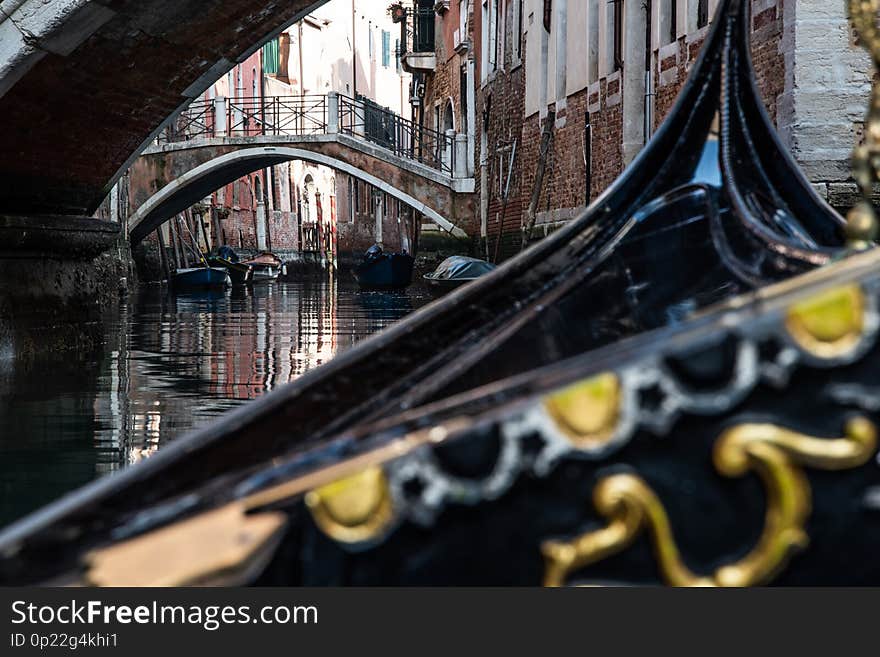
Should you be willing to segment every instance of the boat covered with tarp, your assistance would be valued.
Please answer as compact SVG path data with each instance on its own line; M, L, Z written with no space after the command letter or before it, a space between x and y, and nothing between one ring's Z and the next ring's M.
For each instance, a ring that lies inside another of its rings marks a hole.
M493 271L497 267L487 261L465 256L457 255L445 259L434 271L424 275L423 278L431 287L441 291L448 291L475 280Z
M132 584L471 584L668 583L684 585L879 583L880 569L875 556L880 524L869 520L880 511L880 472L876 465L878 408L876 385L880 256L872 252L849 258L843 219L821 200L780 143L756 91L748 44L748 8L742 0L722 0L702 51L671 114L622 177L580 217L523 253L290 384L169 445L141 464L85 487L0 533L0 577L6 583Z

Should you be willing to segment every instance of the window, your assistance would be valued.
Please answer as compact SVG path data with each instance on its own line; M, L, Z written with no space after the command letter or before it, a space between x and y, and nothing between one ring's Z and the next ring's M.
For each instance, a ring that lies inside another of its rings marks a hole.
M567 94L567 0L557 0L555 9L556 13L555 31L556 43L556 75L555 86L557 101L564 101Z
M588 19L589 23L588 47L588 62L589 80L591 83L598 80L599 74L599 7L606 0L590 0Z
M435 20L436 16L434 8L435 4L435 0L419 0L415 8L416 14L413 26L414 31L413 38L413 50L416 52L435 52Z
M484 33L488 35L488 39L484 42L484 75L497 70L498 66L498 56L500 44L499 33L498 6L499 0L484 0L483 5L483 15Z
M612 34L613 42L613 66L615 71L623 69L623 40L624 36L623 31L623 6L624 0L613 0L613 30Z
M492 47L492 69L497 70L499 66L499 55L501 51L502 44L501 31L501 22L499 19L499 0L492 0L492 5L491 16L492 24L491 29L493 42Z
M698 0L697 11L697 27L702 28L708 25L709 19L709 0Z
M668 27L669 29L667 37L668 39L667 43L673 43L677 41L677 26L678 0L668 0L669 12L669 23Z
M515 16L514 24L516 31L514 41L514 59L518 61L522 58L523 35L524 29L524 0L515 0L514 6Z
M400 39L395 39L395 52L396 70L399 75L402 71L401 56Z
M389 31L382 30L382 66L389 69L391 60L391 52L390 41L391 35Z
M461 40L463 41L467 40L468 28L469 0L459 0L459 31Z
M468 84L467 65L463 65L460 69L461 120L461 132L465 134L469 133L468 116L468 106L467 102L468 92Z
M275 76L278 75L280 67L280 54L279 39L277 38L271 40L263 46L262 53L263 69L266 74Z

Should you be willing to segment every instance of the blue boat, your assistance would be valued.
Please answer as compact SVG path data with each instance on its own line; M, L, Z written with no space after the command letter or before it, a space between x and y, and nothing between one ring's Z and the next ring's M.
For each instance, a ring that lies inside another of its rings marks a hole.
M413 257L406 253L384 253L379 245L375 245L367 251L363 260L353 271L355 278L362 289L400 289L411 285L415 261Z
M177 269L173 277L173 285L177 288L197 289L212 288L223 288L231 286L231 279L226 269L219 267L201 267L197 268Z

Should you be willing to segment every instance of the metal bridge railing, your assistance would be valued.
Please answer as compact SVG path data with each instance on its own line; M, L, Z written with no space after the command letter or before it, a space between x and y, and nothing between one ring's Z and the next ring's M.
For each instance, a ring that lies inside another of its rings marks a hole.
M197 137L213 136L215 131L215 109L213 101L206 100L204 101L194 101L164 129L156 139L161 143L188 141Z
M372 102L367 99L355 100L347 96L338 95L339 113L339 132L364 139L391 151L397 156L417 161L452 176L453 170L454 138L418 124Z
M403 158L411 159L453 176L455 156L455 137L419 125L365 98L353 99L342 94L317 95L249 97L232 99L222 98L194 101L156 138L159 143L183 142L198 138L223 137L256 137L264 135L281 136L296 136L341 133L371 142Z
M227 134L235 136L282 135L298 136L313 134L324 134L327 130L327 97L323 95L303 95L299 96L281 96L249 97L228 100L227 119Z

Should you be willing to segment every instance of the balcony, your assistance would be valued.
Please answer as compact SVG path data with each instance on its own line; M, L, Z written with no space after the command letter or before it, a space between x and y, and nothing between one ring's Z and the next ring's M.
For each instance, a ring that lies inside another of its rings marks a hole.
M431 73L436 70L437 64L435 32L435 4L429 0L418 0L411 4L405 5L401 3L392 6L392 14L397 22L402 23L402 40L400 56L402 67L410 73Z

